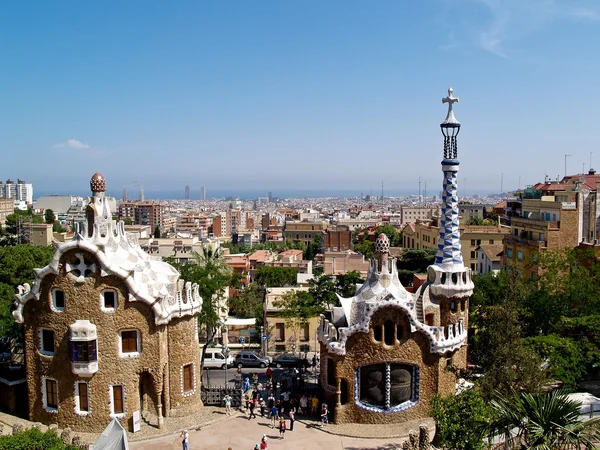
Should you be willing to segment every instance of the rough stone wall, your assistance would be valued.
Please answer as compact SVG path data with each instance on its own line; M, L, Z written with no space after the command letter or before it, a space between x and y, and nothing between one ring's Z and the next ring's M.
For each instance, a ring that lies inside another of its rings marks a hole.
M124 282L115 276L100 277L98 269L95 275L85 277L83 284L74 284L75 277L69 274L47 275L42 282L39 301L31 300L24 307L25 338L30 419L47 424L56 423L62 428L67 427L77 431L101 432L110 420L110 385L115 384L124 385L125 418L129 419L134 411L140 409L140 379L144 379L143 388L150 388L160 382L169 357L166 347L166 326L156 326L151 307L145 304L129 301L127 288ZM98 372L89 377L80 377L73 374L69 354L69 327L77 320L88 320L97 327ZM119 357L118 332L124 329L137 329L141 334L141 350L138 356ZM43 376L57 380L59 405L57 412L48 412L43 407ZM75 381L88 381L90 411L88 415L77 416L75 412ZM52 329L55 334L55 356L40 355L39 328ZM100 310L102 289L114 289L117 293L117 308L113 313ZM52 311L52 288L62 289L65 294L65 309L60 312ZM147 408L155 415L158 398L156 392L150 392L143 396L147 399ZM189 358L197 357L197 352L188 340L184 343ZM62 256L61 264L73 256L71 252ZM194 317L188 319L192 331ZM95 259L90 255L86 255L86 259ZM175 339L183 337L176 334Z
M433 395L439 392L446 393L454 392L454 384L450 385L449 379L454 379L454 374L446 369L449 375L440 387L440 365L442 360L445 367L445 360L438 355L429 353L429 341L420 333L410 333L410 329L405 329L405 338L390 345L375 341L372 326L369 333L356 333L348 339L346 356L338 357L336 368L336 378L345 379L348 387L348 403L335 407L335 423L397 423L427 417L429 413L429 403ZM378 363L383 361L396 362L414 365L419 368L419 401L415 406L406 410L394 413L372 412L365 410L354 403L355 390L354 379L355 369L364 365ZM374 315L372 324L378 324L390 319L397 323L404 322L403 312L394 308L384 308ZM337 396L332 389L324 389L325 398L334 406L337 401ZM322 361L329 356L322 352L321 360L322 368L326 370L326 364ZM322 371L321 380L326 382L326 375Z
M186 317L172 320L168 325L168 347L169 361L168 365L170 416L182 416L194 411L203 404L200 399L200 348L196 335L194 322L197 317ZM184 391L183 378L183 367L193 363L194 386L192 390Z

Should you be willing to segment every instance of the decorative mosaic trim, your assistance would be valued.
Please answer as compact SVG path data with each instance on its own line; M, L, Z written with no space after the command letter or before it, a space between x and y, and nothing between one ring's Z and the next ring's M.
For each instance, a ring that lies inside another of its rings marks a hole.
M127 390L125 384L121 383L112 383L108 385L109 404L110 412L111 410L110 417L113 418L125 418L127 411ZM123 395L123 413L114 413L114 403L113 390L113 386L121 386Z
M63 294L66 307L66 296L64 292L62 289L53 288L51 291L50 296L50 306L51 310L55 312L60 313L64 312L65 307L60 308L56 306L56 302L55 293L56 291L60 291L64 293Z
M189 397L195 395L196 391L197 382L196 381L196 366L194 362L189 362L180 367L180 388L182 397ZM192 368L193 389L188 391L184 391L184 367L189 365L193 366Z
M90 415L92 411L90 397L91 399L91 391L89 382L77 380L74 384L74 411L76 416L85 416ZM80 408L79 394L79 390L78 385L80 384L86 384L87 386L88 401L88 405L89 411L81 411Z
M463 265L460 238L458 202L457 187L457 183L458 161L451 161L445 160L442 167L444 175L442 199L441 220L439 231L438 248L435 261L435 265L439 266L448 265Z
M38 350L40 354L40 355L48 357L53 357L55 353L56 352L50 352L43 349L43 330L52 331L54 335L54 330L53 330L49 328L39 328L38 331ZM56 342L54 342L54 347L56 350Z
M57 394L57 401L59 397L58 394L58 383L56 379L48 377L42 377L41 379L42 403L44 410L48 412L53 414L57 414L58 412L58 407L49 407L47 403L46 380L51 380L56 382Z
M386 407L381 407L367 404L360 402L360 370L362 366L355 369L354 380L354 401L357 406L371 412L389 414L404 411L413 407L419 403L419 397L420 375L419 367L415 365L396 361L386 361L381 363L386 364ZM412 399L404 402L398 405L390 406L390 395L391 385L390 380L391 364L393 363L402 364L413 367L412 382Z

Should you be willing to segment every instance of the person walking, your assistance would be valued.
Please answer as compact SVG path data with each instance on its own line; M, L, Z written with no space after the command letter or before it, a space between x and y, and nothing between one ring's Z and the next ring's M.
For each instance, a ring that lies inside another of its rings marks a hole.
M226 415L231 415L231 407L232 397L228 394L226 394L224 398L225 407Z
M261 440L260 447L261 450L266 450L267 448L267 438L266 434L263 434L263 436Z
M252 417L256 418L256 414L254 412L255 406L254 402L250 402L249 406L249 410L250 412L248 418L249 421Z
M323 404L321 415L321 422L322 422L321 426L324 426L328 424L328 409L327 404Z
M189 450L189 435L187 430L183 430L180 437L182 438L182 450Z
M295 418L296 409L293 406L290 410L289 414L290 424L289 430L292 431L293 431L294 424Z
M264 419L266 408L266 403L264 399L260 398L259 401L259 405L261 417L263 417Z
M279 429L280 439L283 439L285 434L286 428L285 418L281 416L279 424Z

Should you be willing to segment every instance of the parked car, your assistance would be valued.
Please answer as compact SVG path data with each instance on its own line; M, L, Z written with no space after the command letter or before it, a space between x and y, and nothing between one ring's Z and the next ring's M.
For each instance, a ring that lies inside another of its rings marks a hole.
M204 368L219 368L224 369L227 367L232 367L234 363L234 360L232 356L226 356L222 350L218 348L208 348L205 355L204 362Z
M308 363L305 358L304 360L298 356L290 354L282 354L275 357L273 361L272 365L278 368L292 368L294 367L299 368L303 368L307 367Z
M263 368L267 367L270 363L269 359L265 357L259 355L254 352L248 351L243 351L238 353L235 360L235 364L239 367L258 367Z

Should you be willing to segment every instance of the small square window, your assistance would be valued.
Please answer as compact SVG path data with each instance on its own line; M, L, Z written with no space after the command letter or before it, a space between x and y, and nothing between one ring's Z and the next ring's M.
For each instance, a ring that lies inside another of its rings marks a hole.
M49 356L53 356L55 352L54 331L46 329L41 329L41 353Z
M117 293L113 290L104 290L101 294L101 309L105 311L111 312L117 309Z
M129 356L138 354L140 352L139 345L139 334L137 330L123 330L119 332L120 350L121 355L127 355Z
M59 289L53 289L52 292L52 305L54 310L57 311L64 311L65 305L65 296L64 291L63 291Z

